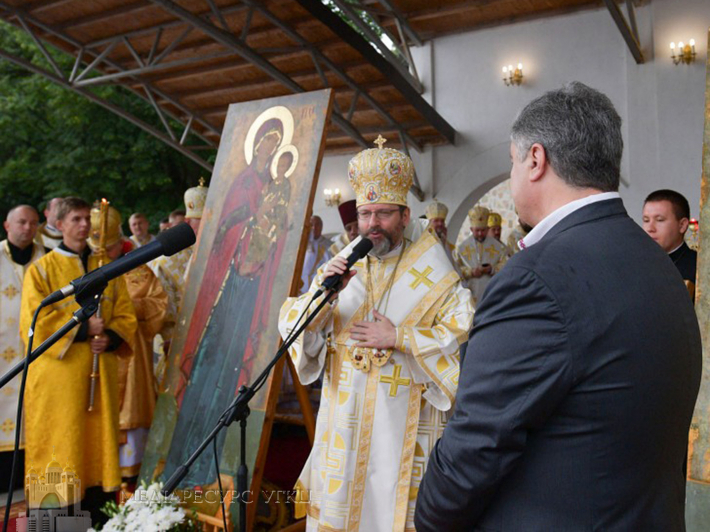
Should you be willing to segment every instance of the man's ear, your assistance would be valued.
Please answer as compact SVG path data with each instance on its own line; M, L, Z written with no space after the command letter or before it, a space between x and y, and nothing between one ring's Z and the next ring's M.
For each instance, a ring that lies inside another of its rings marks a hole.
M8 233L9 223L8 221L4 221L3 224L4 229L6 233Z
M63 219L57 219L55 223L55 228L61 232L62 232L63 228Z
M411 212L409 208L410 207L405 207L402 216L403 222L406 227L409 224L411 216Z
M689 227L689 219L684 217L680 221L680 233L684 235L687 231Z
M529 171L529 177L530 181L539 181L546 172L549 164L544 147L539 143L534 143L529 150L527 160L526 158L527 168Z

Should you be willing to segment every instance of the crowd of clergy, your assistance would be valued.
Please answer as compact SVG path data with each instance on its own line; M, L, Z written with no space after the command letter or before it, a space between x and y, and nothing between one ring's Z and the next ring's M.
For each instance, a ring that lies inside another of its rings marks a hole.
M24 450L24 467L15 484L23 487L26 477L40 478L46 463L57 463L81 480L82 506L99 519L97 510L125 482L135 481L140 469L171 340L179 317L193 246L170 257L163 256L110 282L103 295L100 314L76 328L34 362L27 378L23 431L20 448ZM23 358L33 312L45 296L103 263L152 242L147 215L134 212L128 220L131 236L123 236L121 214L110 206L108 221L101 236L100 207L73 196L48 200L42 224L35 207L20 204L9 211L4 226L8 237L0 243L0 373L5 373ZM517 222L506 241L500 241L504 222L501 215L477 204L467 213L471 234L457 245L450 242L447 230L448 207L437 200L428 205L424 219L414 220L443 251L436 256L447 262L457 289L450 286L443 293L457 301L459 314L442 317L442 323L455 323L447 351L437 364L442 373L457 364L459 344L467 339L474 310L491 280L515 253L530 228ZM695 281L695 253L682 242L690 217L684 197L670 191L660 191L644 209L644 228L669 253L690 285ZM338 206L342 224L334 238L325 237L322 219L315 215L310 219L309 234L302 270L301 294L307 294L319 272L363 233L357 222L365 215L357 209L368 202L352 200ZM15 379L0 395L0 478L8 479L15 440L15 417L20 379ZM161 224L161 231L185 221L198 231L208 191L203 183L185 192L185 211L174 211ZM35 348L70 318L77 307L71 298L43 313L34 330ZM418 266L414 259L406 267L415 274L426 291L436 284L426 275L433 269ZM307 384L323 373L322 363L316 367L299 369ZM455 390L442 385L442 395L429 401L450 406ZM668 239L654 236L669 218L675 224ZM369 361L354 357L351 364L364 371L366 384ZM428 340L410 333L408 350ZM371 364L378 365L385 352L372 350ZM98 373L101 377L93 395L90 375ZM400 382L399 361L391 382ZM386 259L380 277L390 276ZM395 270L404 255L392 256ZM373 204L407 205L387 200ZM373 315L386 310L373 305ZM397 283L386 288L396 294ZM296 309L301 299L290 302ZM377 280L377 264L372 277Z

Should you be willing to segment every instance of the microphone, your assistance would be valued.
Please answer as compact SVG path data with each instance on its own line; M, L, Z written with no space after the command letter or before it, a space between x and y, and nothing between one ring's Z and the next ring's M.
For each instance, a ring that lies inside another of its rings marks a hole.
M188 223L182 222L176 226L158 234L154 241L144 246L140 247L113 261L74 280L68 285L52 293L41 302L43 306L57 302L72 294L77 294L77 298L93 297L106 287L109 281L129 271L162 255L170 256L194 244L196 240L195 233Z
M342 278L356 262L368 254L373 246L372 241L366 238L362 238L353 248L350 255L347 258L346 271L342 274L338 274L328 277L323 283L320 288L315 294L313 298L315 300L327 290L334 290L340 283Z

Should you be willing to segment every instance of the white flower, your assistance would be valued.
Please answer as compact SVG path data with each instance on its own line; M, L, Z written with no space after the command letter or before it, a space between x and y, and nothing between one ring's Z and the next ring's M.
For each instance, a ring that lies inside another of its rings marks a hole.
M166 497L161 494L162 483L154 483L146 488L138 488L125 505L119 508L119 512L104 525L103 532L165 532L171 530L185 520L185 511L176 504L180 500L174 496Z

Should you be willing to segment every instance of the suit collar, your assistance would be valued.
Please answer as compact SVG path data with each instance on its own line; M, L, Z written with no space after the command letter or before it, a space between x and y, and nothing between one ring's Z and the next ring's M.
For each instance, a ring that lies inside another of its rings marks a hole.
M627 212L620 198L614 198L593 203L585 206L575 211L563 219L553 227L550 230L541 240L547 240L554 237L572 227L583 224L603 218L618 216L628 216Z

